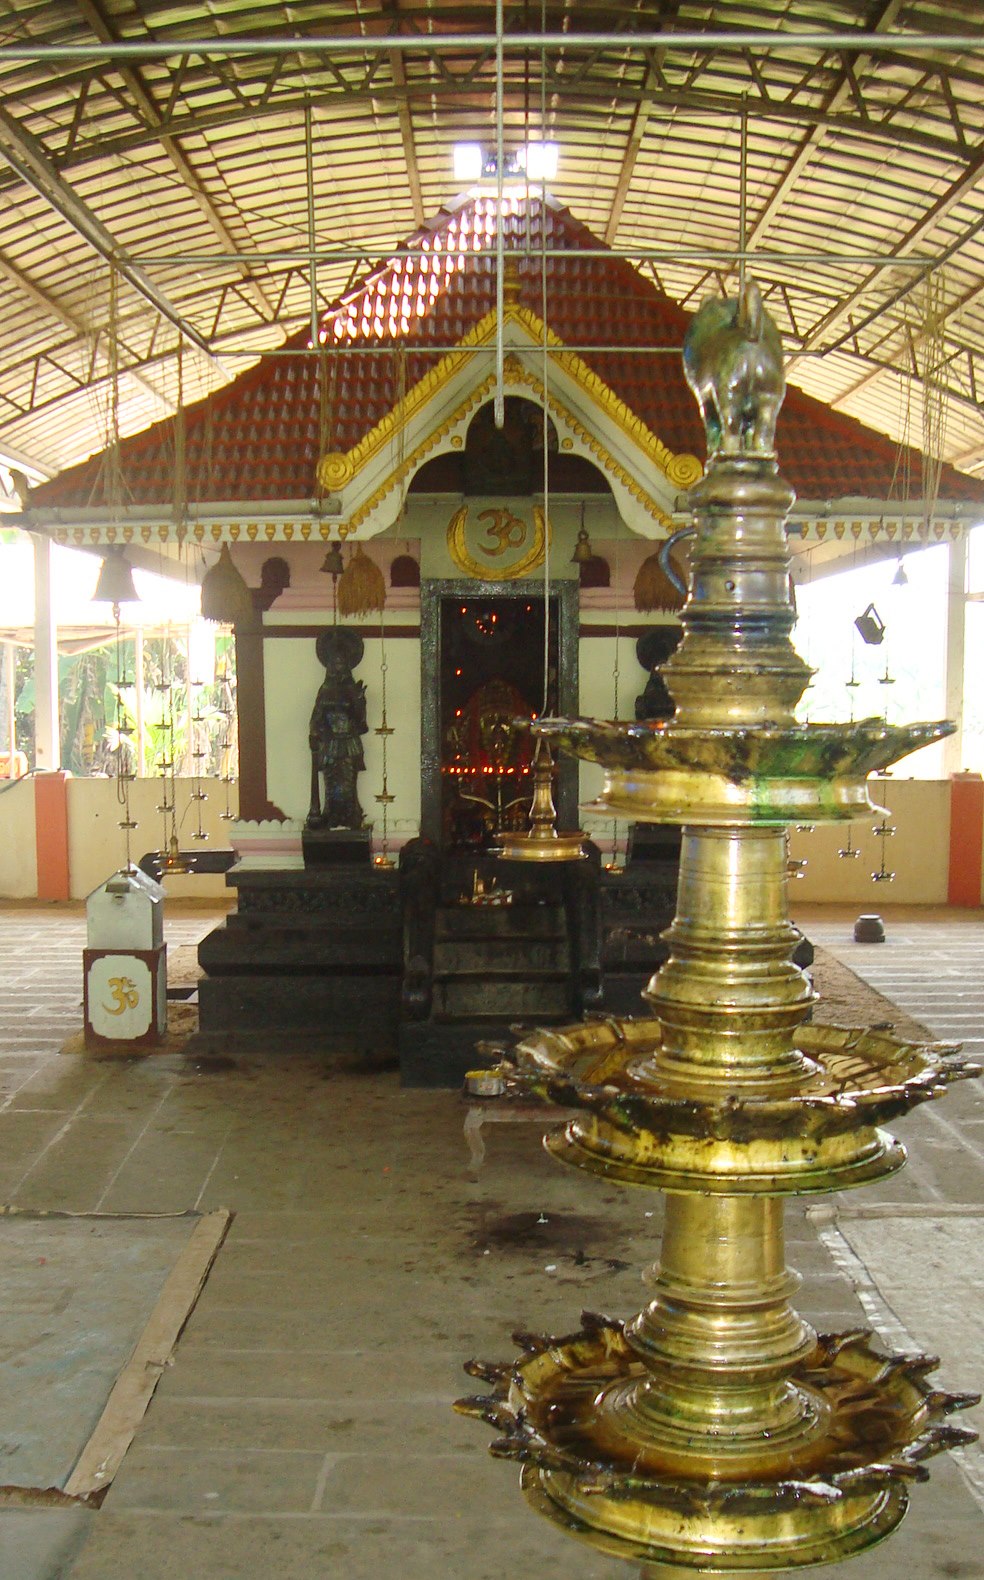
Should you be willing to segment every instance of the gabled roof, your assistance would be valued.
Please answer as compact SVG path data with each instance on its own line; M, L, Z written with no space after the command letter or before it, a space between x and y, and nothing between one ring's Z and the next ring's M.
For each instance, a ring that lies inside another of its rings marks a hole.
M325 453L349 453L435 365L439 353L456 345L495 308L496 200L478 196L439 213L396 253L360 278L323 317L319 337L325 356L275 354L227 387L185 410L186 499L191 502L307 501L316 494L316 464ZM624 260L615 256L568 211L535 198L505 199L504 246L527 254L511 263L519 305L540 316L545 272L546 317L553 335L570 347L670 452L704 455L704 436L696 405L685 382L679 352L689 317ZM791 387L780 418L777 437L782 472L803 499L917 500L921 492L921 456ZM175 422L170 419L120 443L123 505L170 505L174 495ZM105 451L33 490L30 502L35 509L104 506L110 472ZM938 495L949 500L984 500L984 482L943 466ZM300 334L282 350L304 354L311 340ZM538 260L541 243L564 252Z

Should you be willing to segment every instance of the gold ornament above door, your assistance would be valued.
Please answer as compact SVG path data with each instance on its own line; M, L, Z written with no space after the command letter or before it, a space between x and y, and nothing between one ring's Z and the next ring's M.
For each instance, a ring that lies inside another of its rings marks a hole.
M456 567L466 575L484 581L512 580L525 576L543 562L547 529L543 509L534 505L530 519L506 506L493 506L481 510L471 519L468 505L463 505L453 515L446 530L448 551Z

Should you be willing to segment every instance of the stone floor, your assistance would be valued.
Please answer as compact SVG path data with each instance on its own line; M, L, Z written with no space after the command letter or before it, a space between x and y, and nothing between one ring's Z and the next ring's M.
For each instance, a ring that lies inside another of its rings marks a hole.
M526 1510L512 1468L487 1456L488 1429L453 1415L450 1401L473 1386L460 1370L467 1356L508 1357L513 1327L570 1330L584 1306L626 1315L644 1302L640 1275L655 1253L660 1199L615 1189L557 1168L540 1149L535 1125L488 1126L483 1166L471 1171L456 1094L399 1090L396 1075L325 1066L277 1047L265 1059L191 1061L176 1055L107 1062L58 1055L60 1042L79 1025L82 913L54 908L0 908L0 1200L25 1210L146 1214L229 1207L236 1218L123 1466L100 1510L0 1508L0 1580L383 1580L501 1580L501 1576L623 1580L632 1570L571 1542ZM965 1036L979 1041L984 1023L984 915L938 914L891 918L886 946L853 946L847 914L810 912L797 918L853 970L888 983L891 995L943 1037L966 1014ZM981 1211L984 1103L970 1082L906 1119L911 1168L849 1202L864 1223ZM900 1565L911 1580L980 1580L984 1525L971 1465L939 1459L897 1537L841 1569L810 1570L815 1579L894 1580ZM823 1326L848 1326L882 1312L891 1338L905 1321L850 1259L850 1219L813 1222L798 1203L789 1210L790 1260L806 1277L798 1304ZM208 912L171 906L168 942L188 944L214 923ZM915 1254L891 1275L948 1296L938 1261ZM968 1310L967 1346L980 1332Z

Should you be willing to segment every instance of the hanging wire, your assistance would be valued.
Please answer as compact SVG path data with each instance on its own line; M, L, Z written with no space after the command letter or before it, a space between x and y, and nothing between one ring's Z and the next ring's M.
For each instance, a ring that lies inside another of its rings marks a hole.
M883 815L880 823L876 824L873 832L880 842L881 855L879 869L871 874L872 883L894 882L896 873L887 869L886 862L886 842L888 838L894 835L896 831L895 827L887 822L887 817Z
M620 672L621 615L620 580L620 524L616 520L614 543L615 617L615 652L613 668L613 718L618 720L620 707ZM612 846L609 870L620 870L618 845L619 837L619 825L617 817L612 820Z
M550 706L549 691L551 621L550 598L550 557L551 531L549 485L549 412L548 389L549 371L547 257L546 186L546 161L541 159L540 202L540 315L541 319L543 471L544 561L544 592L543 713L548 715ZM540 121L541 145L547 142L546 60L545 51L541 50L540 95ZM541 0L541 31L546 31L546 2ZM500 227L502 219L500 206Z
M504 14L503 0L496 0L495 9L496 48L495 53L496 101L496 207L498 219L496 230L496 314L494 424L496 429L503 430L505 421L504 380L504 246L503 223L504 157L504 56L503 52Z
M129 757L132 733L126 715L123 694L125 678L120 602L113 602L112 613L115 627L116 693L116 794L121 813L118 826L123 835L124 855L124 871L132 870L131 835L138 825L131 814L130 786L135 776ZM104 487L112 521L115 526L122 500L122 480L120 446L119 281L117 268L111 264L109 274L110 439L107 453L107 474Z
M381 742L381 791L374 796L381 808L382 830L379 855L375 856L374 865L383 869L392 869L396 864L389 854L389 808L396 799L388 787L388 740L395 730L388 724L387 705L387 686L388 666L385 625L385 598L380 607L380 662L381 722L374 732ZM401 345L397 353L396 401L395 408L405 415L403 410L406 394L406 347ZM405 422L400 422L396 473L401 489L405 456ZM398 530L405 505L405 495L401 502L395 525L395 534Z
M126 717L123 698L123 688L125 683L121 623L121 612L119 603L113 603L113 616L115 627L116 673L116 796L122 815L117 824L124 836L124 870L128 872L132 869L131 833L139 826L132 816L130 801L130 786L135 776L127 757L131 733Z
M389 808L395 799L388 786L388 739L394 732L388 723L387 708L387 684L388 664L385 641L385 609L380 610L380 645L381 649L380 672L381 694L381 722L374 732L381 741L382 760L381 791L375 795L376 802L380 805L382 814L382 834L380 844L380 853L375 859L375 865L380 868L391 869L396 864L389 854L388 821Z
M747 100L744 93L741 100L740 121L739 209L739 297L744 293L746 273L747 232L747 173L748 127Z
M937 269L927 275L925 283L925 306L923 330L924 351L922 393L922 482L924 516L928 535L934 517L941 479L946 443L947 417L947 399L945 391L946 357L946 282L944 269Z
M203 744L205 720L201 712L202 682L193 682L196 695L193 714L189 705L191 741L192 781L191 800L196 806L196 825L191 838L202 843L210 837L203 827L202 816L202 805L209 797L204 789L201 768L202 759L207 755ZM190 670L191 648L189 639L189 661L188 692L190 700L193 686Z
M316 251L314 165L312 107L309 102L305 108L304 124L305 128L305 159L308 235L310 251L310 332L312 349L319 345L319 323Z

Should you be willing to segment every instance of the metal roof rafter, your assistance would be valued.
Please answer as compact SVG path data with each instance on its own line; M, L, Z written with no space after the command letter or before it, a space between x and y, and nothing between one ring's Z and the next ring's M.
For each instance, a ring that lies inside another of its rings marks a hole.
M925 241L935 228L984 178L984 148L979 148L960 176L898 243L896 250L900 259ZM850 315L852 310L870 289L878 277L876 272L872 272L834 308L820 320L808 334L804 349L815 349L829 330ZM897 289L891 296L869 312L857 327L863 329L909 293L918 281L917 276ZM938 267L979 233L979 223L975 223L941 252L934 267ZM848 333L823 348L828 352L839 349L846 339L851 338Z
M752 118L811 127L828 127L847 136L902 146L955 160L963 158L957 138L925 130L910 117L897 120L895 105L880 121L847 114L829 114L810 100L762 98L750 80L746 106ZM419 97L429 98L434 91L434 83L420 83L411 78L403 90L392 83L363 81L355 85L338 75L338 87L303 85L282 72L278 61L278 70L253 82L264 91L248 102L248 113L255 116L293 113L309 104L317 108L337 108L340 103L355 108L373 101L397 104ZM568 73L553 78L548 69L548 91L562 94L577 113L607 115L613 106L624 106L628 113L648 96L644 84L591 77L576 84ZM719 89L670 86L660 88L660 109L714 117L734 116L736 95ZM228 102L184 113L162 116L161 131L176 139L221 129L242 120L243 109L236 103ZM147 146L149 130L118 131L62 151L59 169L90 161L94 154L109 158ZM479 84L481 68L490 64L491 56L472 63L467 72L448 74L439 91L446 102L458 94L467 99ZM272 93L271 85L282 79L291 84L278 96Z
M17 290L44 313L62 324L81 340L93 340L93 355L95 355L99 336L104 333L110 342L115 341L119 349L133 362L138 360L137 354L107 326L95 327L77 313L69 310L54 297L35 283L8 259L0 255L0 274L15 286ZM170 414L176 409L172 401L142 374L134 370L133 376ZM15 371L16 363L6 371Z
M10 113L4 106L0 104L0 152L24 182L33 190L78 234L101 256L116 268L138 294L174 325L188 342L212 362L211 348L194 326L187 322L166 296L127 255L96 215L54 168L41 144Z
M163 119L153 94L138 66L122 63L118 67L119 74L140 114L157 139L173 167L223 245L235 249L236 241L178 142L163 130ZM98 0L75 0L90 29L104 42L117 43L118 38L105 15ZM247 268L243 275L261 318L268 320L273 316L273 309L261 286L251 276Z
M826 99L824 106L824 121L816 124L808 131L800 147L789 162L770 196L750 227L745 244L750 248L763 236L798 180L813 160L827 131L826 117L835 113L851 95L851 83L843 71L840 80ZM881 9L870 30L880 33L893 25L905 0L884 0ZM866 57L859 57L858 64L863 66Z
M465 49L496 50L497 34L477 31L428 35L414 34L382 34L252 35L122 41L107 48L75 41L56 45L17 40L0 47L0 59L39 61L102 59L109 53L114 59L163 60L186 55L210 59L272 54L377 54L395 50L410 53L451 53ZM699 54L792 51L854 53L872 49L906 55L934 51L955 55L984 51L983 33L913 31L886 36L869 30L794 30L774 29L680 30L674 33L674 48ZM505 34L506 51L639 51L665 44L665 32L644 29L600 32L592 30L557 32L518 29Z

